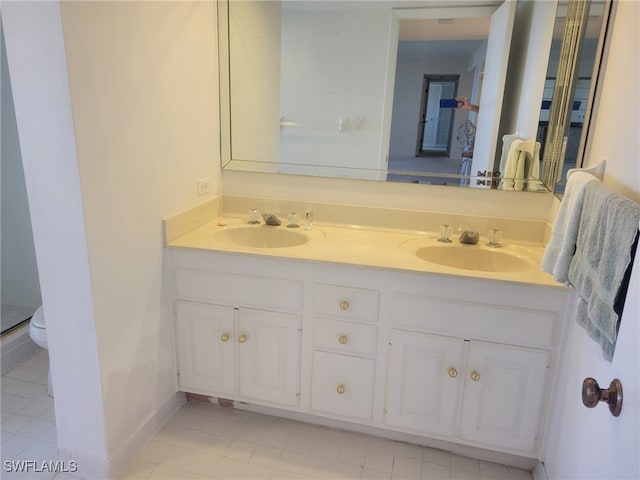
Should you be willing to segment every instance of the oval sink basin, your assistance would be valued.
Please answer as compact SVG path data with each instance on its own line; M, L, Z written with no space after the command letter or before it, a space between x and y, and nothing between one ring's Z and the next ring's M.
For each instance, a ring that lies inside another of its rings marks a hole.
M231 227L218 232L214 235L215 239L232 246L234 245L253 248L282 248L298 246L307 243L308 237L303 233L299 231L285 228L264 225L256 226L248 226Z
M429 246L421 248L416 251L416 255L420 258L428 262L455 268L469 270L489 272L520 272L527 271L531 269L530 263L525 259L507 251L496 249L486 249L479 246L453 245L445 245L441 246Z

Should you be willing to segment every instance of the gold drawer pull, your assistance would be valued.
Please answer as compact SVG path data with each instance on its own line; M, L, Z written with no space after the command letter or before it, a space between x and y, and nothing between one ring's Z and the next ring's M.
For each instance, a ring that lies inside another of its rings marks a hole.
M339 305L342 310L347 310L349 307L349 302L345 300L342 300Z
M470 376L473 381L475 382L479 381L480 377L480 375L477 371L473 371Z
M243 334L238 337L238 342L241 343L245 343L247 339L247 336L244 334Z
M452 367L452 368L449 369L448 373L451 378L453 378L457 377L458 373L456 369Z
M341 335L338 340L340 344L344 345L345 344L348 342L348 337L345 335Z
M337 390L336 388L337 393L341 395L345 393L345 386L343 384L339 384L341 385L338 385Z
M228 333L225 333L221 335L220 340L223 342L227 342L229 340L230 336Z

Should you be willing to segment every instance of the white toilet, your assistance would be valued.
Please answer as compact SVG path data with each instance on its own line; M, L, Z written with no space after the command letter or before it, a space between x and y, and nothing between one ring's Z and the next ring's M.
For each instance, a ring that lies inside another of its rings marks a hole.
M32 340L40 347L48 350L48 345L46 332L45 319L42 305L35 312L30 320L29 333ZM48 394L53 398L53 391L51 377L51 371L49 367L48 376Z

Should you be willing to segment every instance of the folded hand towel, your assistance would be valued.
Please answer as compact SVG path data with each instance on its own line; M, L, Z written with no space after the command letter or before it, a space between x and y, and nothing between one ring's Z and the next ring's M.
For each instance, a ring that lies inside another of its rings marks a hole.
M540 142L534 142L531 157L527 159L527 164L525 168L525 176L527 180L526 190L531 191L539 191L545 189L540 179L540 150L541 146Z
M554 223L550 240L544 251L541 268L547 273L551 273L556 281L563 283L567 282L570 262L575 252L576 242L582 209L585 187L592 182L599 182L597 178L585 172L577 171L568 178L561 205Z
M568 278L580 298L578 305L577 320L601 346L603 355L608 361L612 361L619 324L619 316L613 308L632 256L632 246L635 241L640 223L640 205L611 190L599 182L591 182L585 187L584 200L576 246L576 251L569 268Z
M517 138L511 141L506 160L500 171L502 175L502 179L498 189L505 190L517 190L516 185L516 178L519 174L521 179L524 172L524 158L521 158L521 151L520 146L523 142L521 139ZM522 185L518 185L520 186L519 190L522 190ZM520 162L520 169L517 167Z
M503 144L502 147L501 157L499 169L499 172L503 175L505 171L507 159L510 149L512 143L516 140L522 140L517 133L515 134L504 135L502 139Z

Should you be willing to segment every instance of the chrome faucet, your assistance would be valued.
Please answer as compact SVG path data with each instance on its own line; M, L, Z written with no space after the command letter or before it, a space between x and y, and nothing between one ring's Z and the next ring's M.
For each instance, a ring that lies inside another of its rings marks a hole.
M464 230L460 236L459 239L460 243L465 244L469 244L474 245L478 243L479 239L479 233L476 231L468 230Z

